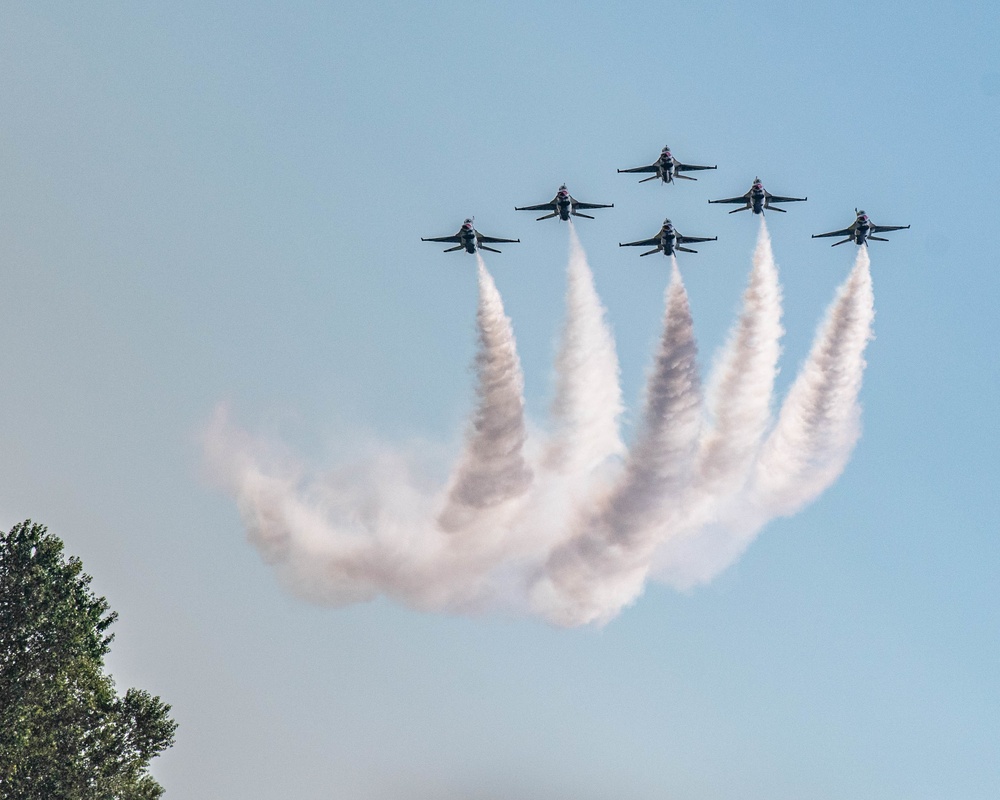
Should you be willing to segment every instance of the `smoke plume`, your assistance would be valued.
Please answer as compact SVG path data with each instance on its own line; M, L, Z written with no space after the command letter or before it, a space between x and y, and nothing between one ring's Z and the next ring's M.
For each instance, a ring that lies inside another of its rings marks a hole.
M744 488L727 500L717 500L712 518L698 520L692 532L676 541L670 551L662 554L656 575L680 589L709 581L740 557L765 524L776 517L791 515L815 499L842 473L860 433L860 406L858 401L865 364L864 351L872 335L874 304L867 249L859 248L854 268L839 289L807 357L782 406L777 420L746 474Z
M588 475L610 457L623 455L625 448L620 436L619 419L623 409L619 377L619 366L613 338L605 320L605 311L595 289L592 273L574 227L570 221L569 230L569 260L567 272L566 315L556 362L556 392L551 411L553 432L545 458L545 465L549 470L576 475Z
M650 579L684 587L707 581L737 558L770 519L794 513L822 493L843 470L860 432L859 395L874 312L868 253L864 247L830 308L808 356L774 420L772 410L781 336L781 291L768 232L762 222L739 317L714 364L706 397L702 396L690 305L675 259L671 258L662 331L647 380L640 423L627 451L618 432L622 401L614 343L586 256L571 224L565 318L555 364L555 393L548 425L528 426L524 415L523 380L512 329L493 279L477 254L478 290L475 406L451 477L437 485L420 458L397 447L376 447L365 461L316 475L282 452L242 433L219 411L204 440L212 473L234 497L251 542L290 590L311 601L339 605L388 596L417 609L455 613L534 613L562 626L606 622L639 597Z
M527 436L524 417L523 378L512 329L493 279L477 252L479 299L477 318L479 346L475 362L478 404L472 420L463 455L452 481L448 502L439 519L442 529L456 531L471 524L490 509L525 493L532 482L532 473L523 458L522 451Z
M777 426L768 438L756 469L753 493L756 502L775 516L791 515L813 500L831 484L842 471L860 435L860 408L858 400L865 365L864 352L873 335L874 301L867 247L859 247L855 264L845 283L841 286L807 358L782 407Z
M679 510L677 505L688 482L699 431L700 415L700 392L693 327L688 299L675 259L671 258L671 280L665 295L666 309L662 334L649 378L642 423L635 443L627 456L623 475L593 519L585 522L579 534L556 550L548 561L545 576L536 589L536 603L562 624L578 624L609 618L638 595L642 588L653 551Z

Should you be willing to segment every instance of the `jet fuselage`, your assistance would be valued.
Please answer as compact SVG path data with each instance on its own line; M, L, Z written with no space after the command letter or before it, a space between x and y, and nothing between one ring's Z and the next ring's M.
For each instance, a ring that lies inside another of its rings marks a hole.
M660 242L664 256L668 256L675 255L676 233L671 223L667 222L662 228L660 236Z
M572 201L568 192L565 188L561 188L557 194L556 203L556 210L559 215L560 220L569 222L572 210Z
M477 247L477 241L474 226L472 220L466 220L463 224L460 234L461 242L467 252L471 254L475 254Z
M871 231L871 223L867 215L862 211L857 214L856 225L854 233L854 243L859 246L864 245Z
M664 148L658 160L659 176L664 183L672 183L674 176L676 163L668 149Z

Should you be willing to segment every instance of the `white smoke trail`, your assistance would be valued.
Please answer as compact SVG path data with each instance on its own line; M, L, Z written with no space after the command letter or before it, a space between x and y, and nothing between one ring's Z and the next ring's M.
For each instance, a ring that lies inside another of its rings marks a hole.
M810 352L781 409L777 425L764 442L745 489L730 502L719 506L715 519L707 522L695 535L675 543L659 576L680 589L707 582L740 557L768 520L792 514L819 496L842 473L860 433L860 408L858 400L865 365L864 351L872 335L874 304L867 249L859 248L855 265L831 305Z
M829 486L842 471L860 435L860 407L858 401L865 366L864 351L873 334L874 300L867 248L859 246L855 265L830 308L823 326L800 373L782 407L777 425L765 444L755 475L753 494L756 502L772 516L790 515L813 500Z
M781 323L781 291L769 235L762 217L749 281L743 296L743 310L717 362L709 384L708 403L711 422L700 442L695 489L714 497L729 495L742 488L771 418L771 404L783 330Z
M762 225L741 314L713 371L705 431L690 307L675 261L665 299L664 328L647 385L642 422L624 464L616 460L622 449L617 422L622 406L614 346L583 250L571 229L566 321L558 357L553 436L542 449L528 439L524 417L523 380L511 327L492 279L479 259L477 402L457 468L443 489L433 485L413 458L395 449L379 449L367 462L306 480L295 462L266 453L218 416L206 439L206 454L234 497L253 543L291 590L315 602L344 604L386 595L418 609L464 613L495 609L538 613L563 626L607 621L638 597L651 574L681 587L709 580L741 554L766 520L795 511L821 493L840 474L859 434L859 393L874 311L867 251L859 249L857 263L838 294L769 437L760 445L768 423L781 334L780 288L766 229Z
M455 531L474 523L482 512L524 494L531 486L532 474L523 457L523 447L527 436L524 416L523 377L509 318L505 314L499 292L481 257L477 252L479 296L477 315L479 346L475 363L478 382L477 387L478 404L466 442L464 454L452 481L447 504L438 520L444 530Z
M552 409L553 433L545 458L545 466L552 470L573 475L589 474L610 457L622 455L625 449L619 430L619 418L623 410L619 376L619 366L613 337L605 319L605 310L595 290L592 273L572 222L569 224L569 258L567 272L566 316L555 366L557 382Z
M445 541L425 522L434 512L433 494L422 490L402 457L392 452L378 453L364 464L306 481L300 467L289 459L279 457L229 425L225 411L220 408L205 435L205 448L213 473L235 497L250 540L291 591L313 602L338 605L369 600L384 592L418 607L441 608L445 601L433 598L438 586L429 576L428 564L438 566ZM408 574L416 579L411 585L401 578ZM452 593L460 593L464 587L451 588Z
M422 482L410 459L397 451L379 450L364 463L306 482L297 466L260 453L257 445L230 429L223 416L217 417L206 438L206 452L234 495L252 541L294 592L317 602L336 604L364 601L385 593L419 609L467 611L484 606L516 605L516 600L500 599L492 572L515 556L510 528L518 513L518 500L530 489L532 475L521 452L526 438L522 393L523 379L510 325L493 280L480 259L478 266L479 304L477 315L479 346L475 360L478 401L468 433L464 453L444 495ZM265 473L259 463L271 464Z
M697 353L688 298L675 259L671 258L671 280L666 292L664 328L647 386L643 419L636 440L627 458L623 475L604 506L592 519L585 521L578 535L552 552L545 574L535 588L535 604L558 624L571 625L607 620L636 598L642 590L653 552L677 517L682 493L690 478L700 427L700 387L696 359Z
M706 403L709 423L703 428L694 473L685 498L685 516L682 524L660 548L653 568L658 577L673 584L686 585L701 571L696 560L693 565L688 540L718 522L745 487L751 475L764 436L771 422L772 399L783 330L781 323L781 291L768 230L762 217L752 260L752 268L744 294L742 311L714 365Z

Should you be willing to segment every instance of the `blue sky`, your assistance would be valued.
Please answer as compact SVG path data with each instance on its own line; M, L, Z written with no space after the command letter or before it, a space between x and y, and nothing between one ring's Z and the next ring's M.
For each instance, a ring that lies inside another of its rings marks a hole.
M998 436L996 133L1000 126L999 16L992 4L815 6L792 3L608 4L177 4L8 3L0 27L0 253L4 342L0 349L0 523L35 518L64 538L121 616L112 664L121 685L143 685L173 704L181 729L155 771L172 797L497 797L846 798L996 798L999 788L1000 702ZM210 484L201 465L200 432L221 400L247 429L278 438L318 468L340 463L366 440L455 444L472 401L475 281L470 258L418 240L451 232L470 214L485 233L523 239L489 261L517 334L530 413L540 418L551 395L551 364L564 287L566 231L512 208L546 200L564 180L579 199L616 204L578 227L616 335L626 399L634 410L661 316L665 263L616 246L654 233L666 215L685 233L720 237L681 262L705 366L729 327L746 277L757 225L704 201L744 192L757 174L773 192L810 198L769 223L786 296L782 387L788 386L853 255L808 237L849 223L858 205L879 223L913 225L872 248L877 317L864 388L864 435L841 481L799 516L770 525L741 561L708 586L683 594L655 587L604 630L559 631L537 621L426 616L381 602L334 611L290 599L248 544L232 501ZM692 185L639 184L614 170L650 162L665 143L683 160L720 166Z

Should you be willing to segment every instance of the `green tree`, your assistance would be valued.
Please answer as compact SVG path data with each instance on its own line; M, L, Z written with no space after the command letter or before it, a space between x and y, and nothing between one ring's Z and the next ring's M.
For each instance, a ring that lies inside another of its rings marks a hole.
M104 598L94 595L79 558L64 556L62 540L29 520L0 535L0 797L8 800L151 800L162 795L163 789L148 773L148 761L172 745L176 724L169 716L170 706L142 690L130 689L120 697L103 663L114 635L108 631L117 617Z

